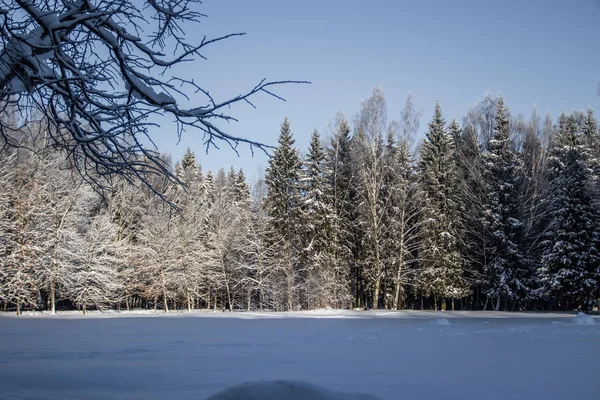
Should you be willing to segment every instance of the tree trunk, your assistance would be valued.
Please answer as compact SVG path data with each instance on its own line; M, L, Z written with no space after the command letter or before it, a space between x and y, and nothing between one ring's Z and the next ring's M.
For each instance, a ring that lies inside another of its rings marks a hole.
M51 312L52 314L56 314L55 295L55 285L54 280L52 277L50 284L50 302Z
M453 297L451 300L452 311L455 311L455 300Z
M378 309L379 307L379 295L381 280L380 274L378 274L376 279L375 281L375 285L373 297L373 303L372 308L374 309Z
M397 310L401 310L400 303L400 290L402 286L400 277L401 271L400 273L401 269L399 266L399 268L396 279L395 286L395 291L393 308Z
M489 303L489 297L486 297L486 302L485 300L483 311L487 311L488 301Z
M163 295L164 309L165 313L167 313L169 312L168 303L167 297L166 290L163 290Z
M16 315L19 316L20 314L20 303L18 300L16 303Z
M447 301L445 297L442 298L441 307L442 311L446 311L446 305Z

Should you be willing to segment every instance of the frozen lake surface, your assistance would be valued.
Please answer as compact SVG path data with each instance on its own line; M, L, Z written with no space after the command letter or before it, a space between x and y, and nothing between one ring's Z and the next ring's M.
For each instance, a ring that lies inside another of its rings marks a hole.
M452 312L319 311L294 313L221 313L199 312L190 314L116 313L92 314L85 317L78 313L51 315L31 314L23 316L0 315L0 399L145 399L204 399L226 388L246 382L286 380L319 385L335 393L339 391L365 393L381 399L472 400L525 399L529 400L574 399L600 400L600 317L575 319L569 314L500 313L492 312Z

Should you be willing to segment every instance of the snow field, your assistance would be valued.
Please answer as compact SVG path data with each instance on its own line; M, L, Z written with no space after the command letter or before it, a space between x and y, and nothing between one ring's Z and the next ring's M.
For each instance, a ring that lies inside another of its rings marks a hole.
M424 399L431 400L570 399L597 400L600 396L596 373L600 368L600 325L595 317L567 314L435 312L333 311L295 313L221 313L163 314L90 313L86 318L74 312L55 316L32 314L19 318L8 315L0 315L0 400L81 399L107 400L112 399L205 399L218 400L287 398L293 400L309 397L326 400L357 399ZM580 324L584 318L595 323ZM234 397L242 393L248 397Z

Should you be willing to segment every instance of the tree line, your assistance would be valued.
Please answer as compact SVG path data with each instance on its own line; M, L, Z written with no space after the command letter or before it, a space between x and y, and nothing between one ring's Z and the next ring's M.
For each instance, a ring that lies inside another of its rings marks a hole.
M121 178L86 175L103 183L101 194L74 172L60 151L52 151L44 124L32 122L21 140L22 146L0 152L0 305L4 310L109 309L139 309L292 310L326 308L463 309L527 310L536 309L587 309L600 296L599 211L600 134L592 110L560 114L556 122L533 111L529 118L511 114L502 97L488 95L467 111L461 125L456 119L447 122L438 103L423 140L415 144L422 115L409 96L398 120L389 121L384 92L378 87L362 104L351 122L338 112L325 139L316 130L304 155L296 147L289 120L282 122L279 138L263 177L250 187L242 170L203 171L190 148L171 170L182 185L159 175L148 175L148 184L138 187Z

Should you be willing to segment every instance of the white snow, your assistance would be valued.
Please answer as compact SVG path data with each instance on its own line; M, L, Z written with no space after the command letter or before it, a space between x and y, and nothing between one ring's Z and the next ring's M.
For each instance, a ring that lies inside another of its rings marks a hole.
M581 325L585 326L590 325L594 325L595 323L594 319L593 317L582 312L579 312L576 317L573 318L573 323L576 325Z
M148 312L126 313L60 313L55 316L39 313L30 313L22 317L0 314L0 400L45 399L145 399L203 400L220 393L214 400L235 400L234 393L256 394L262 391L289 393L281 399L313 392L316 399L362 398L346 393L365 393L379 399L442 400L569 399L598 400L597 373L600 368L600 324L576 325L569 313L432 312L347 311L324 310L311 312L283 313L240 313L204 312L163 314ZM431 321L446 320L452 325L444 329ZM226 392L221 391L243 384Z
M429 324L441 326L446 326L451 325L450 321L448 319L444 318L438 318L429 322L431 323Z

